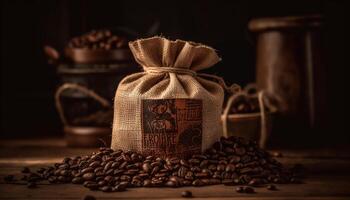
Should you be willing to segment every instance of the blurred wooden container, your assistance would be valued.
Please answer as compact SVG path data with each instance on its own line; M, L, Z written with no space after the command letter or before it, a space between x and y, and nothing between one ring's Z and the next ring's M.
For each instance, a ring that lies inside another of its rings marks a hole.
M259 142L261 137L261 113L248 113L246 114L229 114L226 120L224 116L222 116L222 121L227 120L227 130L228 136L237 136L245 138L251 140ZM266 115L267 135L270 132L272 123L272 116L274 116L270 113L267 113ZM265 144L261 146L265 146L267 144Z
M259 88L263 90L272 97L279 114L283 120L280 119L281 131L286 132L290 131L294 135L304 129L324 124L323 119L325 115L325 100L324 69L322 60L321 35L322 17L317 15L313 16L299 16L283 17L263 18L253 19L249 24L249 29L256 34L257 47L256 70L256 81Z
M259 92L256 98L258 98L260 111L259 112L245 113L236 113L234 114L230 113L232 107L240 96L244 96L246 98L253 98L249 97L248 93L241 91L231 96L228 100L225 108L221 118L223 129L223 133L225 137L233 136L237 136L252 140L257 142L261 148L265 148L267 144L271 129L273 120L273 112L267 110L264 104L263 96L263 92Z
M131 59L130 62L121 64L89 64L88 66L80 64L60 64L56 70L60 78L60 85L56 91L55 97L57 110L64 125L64 129L68 146L81 147L92 147L104 145L109 146L111 139L111 127L113 116L113 109L112 107L114 95L119 82L126 76L139 70L136 64Z

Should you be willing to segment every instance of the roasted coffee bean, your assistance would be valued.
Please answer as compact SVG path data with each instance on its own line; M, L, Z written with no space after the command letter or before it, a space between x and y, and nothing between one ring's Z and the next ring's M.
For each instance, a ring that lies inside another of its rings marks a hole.
M160 169L160 167L159 166L155 166L152 170L151 174L153 175L157 173Z
M97 161L95 161L91 163L90 162L89 167L94 168L96 168L98 165L99 167L101 162Z
M81 177L77 177L73 178L71 182L75 184L80 184L84 182L84 179Z
M225 169L226 172L234 172L235 170L235 165L231 164L228 164Z
M210 174L201 172L199 173L195 173L195 177L200 178L204 178L210 176L208 175Z
M193 181L192 184L194 186L204 186L205 184L199 179L197 179Z
M198 159L193 159L195 158L188 160L189 163L193 165L196 165L200 163L200 160Z
M28 182L27 184L27 188L36 188L37 186L36 182Z
M56 183L57 181L57 180L56 176L50 176L48 179L49 183Z
M82 176L84 180L89 181L89 180L93 180L95 178L95 174L90 172L88 173L83 174L83 176Z
M192 196L192 192L187 190L185 192L184 190L181 194L182 197L187 198L191 198Z
M181 159L180 161L181 162L179 163L185 167L189 167L189 163L185 160Z
M255 178L251 180L250 180L248 184L248 185L252 186L256 186L261 185L262 181L261 183L261 180Z
M224 166L226 165L220 164L217 166L217 171L224 171L226 167Z
M122 192L126 190L127 184L123 184L121 183L117 185L113 188L113 191L118 192Z
M95 200L97 199L93 196L91 195L87 195L85 196L84 196L82 200Z
M201 168L197 166L194 166L193 168L192 166L190 170L193 172L201 172Z
M178 187L178 184L176 182L172 181L171 182L170 180L166 182L165 185L165 186L170 187Z
M69 165L65 163L58 166L60 167L57 168L62 169L68 169L69 167Z
M108 184L108 182L104 180L101 180L96 183L101 187L104 186Z
M203 160L202 162L201 160L200 167L203 168L208 167L206 166L210 163L209 162L208 160Z
M89 167L85 168L82 170L81 171L82 175L83 174L91 172L94 172L94 169L92 167Z
M246 149L243 147L237 147L234 149L236 154L241 156L245 154L246 153Z
M244 192L247 193L253 193L256 191L251 187L244 187Z
M151 165L149 163L145 163L142 165L142 169L147 173L151 171L152 169Z
M125 170L117 169L115 170L114 170L113 174L115 175L119 175L123 173L124 171Z
M114 177L109 175L107 176L105 176L103 180L107 182L112 182L110 181L114 180Z
M184 167L186 166L181 166L178 171L178 176L181 177L185 177L188 171L188 168Z
M267 189L270 190L277 190L277 187L274 185L271 184L267 186Z
M112 187L110 186L104 186L100 188L102 190L100 191L107 192L111 192L112 191Z
M241 193L245 192L245 188L241 186L240 187L236 187L235 191L236 189L236 192Z
M152 185L152 183L150 179L147 179L143 181L143 186L146 187L151 187Z

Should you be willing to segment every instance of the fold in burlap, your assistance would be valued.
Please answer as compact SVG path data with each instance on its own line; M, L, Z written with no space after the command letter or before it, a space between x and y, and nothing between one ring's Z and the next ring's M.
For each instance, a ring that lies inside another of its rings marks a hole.
M161 37L154 37L150 38L137 40L129 43L130 48L136 60L143 68L145 72L133 74L128 76L121 81L116 92L114 106L114 115L112 141L111 147L114 149L134 150L142 152L142 99L198 99L202 100L202 135L201 150L203 151L212 145L222 134L222 130L220 124L220 118L223 102L224 92L221 86L215 82L197 76L195 72L210 67L215 64L220 60L214 49L201 44L179 40L171 41Z

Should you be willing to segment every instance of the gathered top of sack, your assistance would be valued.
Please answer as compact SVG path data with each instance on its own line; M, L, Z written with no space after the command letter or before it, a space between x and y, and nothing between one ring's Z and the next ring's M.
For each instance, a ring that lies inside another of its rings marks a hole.
M188 70L194 71L194 72L208 68L212 66L221 60L214 49L205 45L198 43L180 40L173 41L162 37L157 36L150 38L144 39L140 39L135 41L129 42L129 46L137 62L142 66L145 71L161 70L163 69L172 68ZM166 71L170 71L173 69L169 69Z

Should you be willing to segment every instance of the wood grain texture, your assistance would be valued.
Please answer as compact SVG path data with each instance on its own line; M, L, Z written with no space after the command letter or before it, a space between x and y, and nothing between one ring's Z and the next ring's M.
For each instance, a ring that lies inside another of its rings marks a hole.
M24 185L5 184L3 180L4 175L13 174L19 177L22 166L39 167L46 166L53 163L61 161L65 156L82 155L90 153L97 149L88 149L66 148L63 141L56 139L52 140L5 141L0 141L0 199L79 199L88 194L92 195L99 199L181 199L181 192L185 190L191 190L195 198L211 200L214 199L224 199L263 200L270 199L275 200L308 199L312 200L321 199L350 199L350 174L348 173L350 166L350 161L346 153L338 153L324 150L322 151L311 150L307 151L289 151L285 150L281 151L284 156L276 159L287 165L299 162L304 164L310 173L304 184L288 184L278 185L279 191L270 191L263 187L256 189L256 194L242 194L234 192L235 187L229 186L219 185L200 187L174 188L132 188L125 192L115 193L105 193L98 191L90 191L86 188L80 185L69 184L49 185L40 185L35 189L29 189Z

